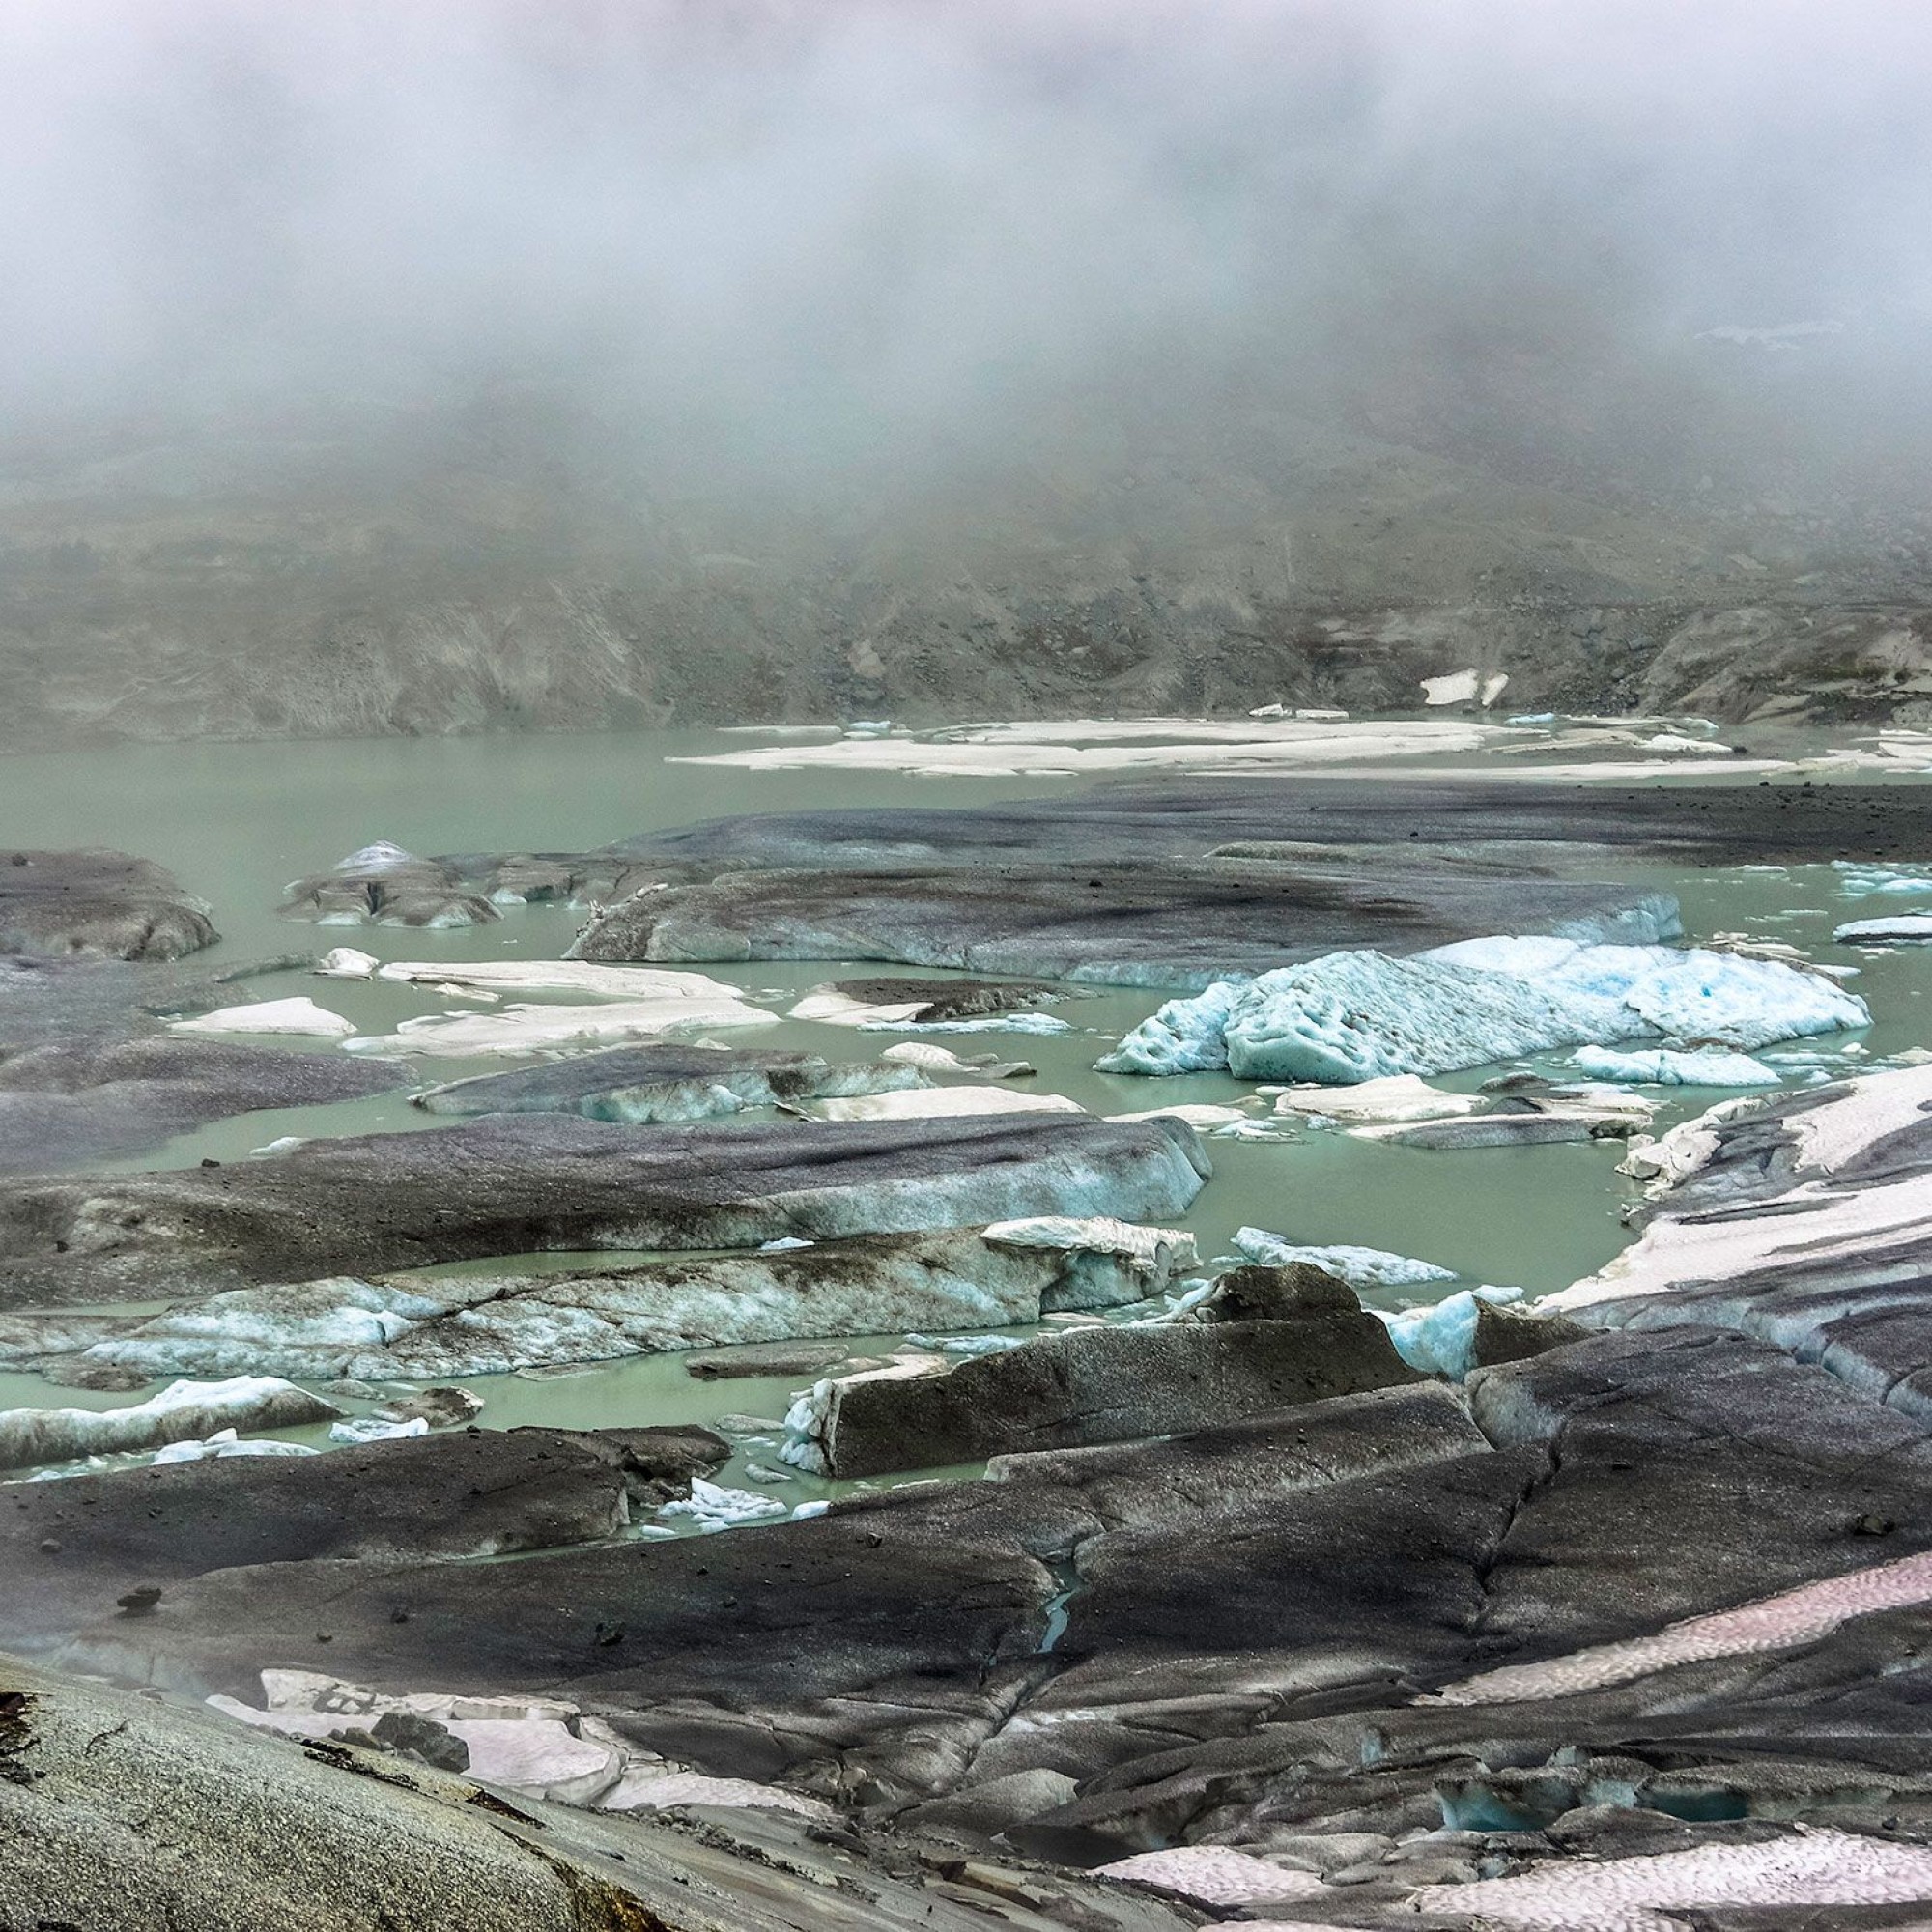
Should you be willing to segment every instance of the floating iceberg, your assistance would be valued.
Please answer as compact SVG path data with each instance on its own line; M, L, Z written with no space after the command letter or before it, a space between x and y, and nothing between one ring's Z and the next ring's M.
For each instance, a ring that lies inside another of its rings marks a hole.
M1717 1087L1776 1086L1781 1077L1776 1068L1747 1055L1719 1049L1702 1049L1691 1053L1662 1048L1626 1052L1598 1047L1582 1047L1572 1056L1572 1065L1591 1078L1623 1083Z
M71 1408L21 1408L0 1411L0 1468L17 1467L101 1453L146 1449L193 1438L198 1441L224 1428L271 1429L333 1419L341 1413L334 1406L287 1381L270 1377L241 1376L217 1382L180 1380L141 1404L99 1411Z
M1890 867L1854 861L1835 861L1833 867L1841 874L1840 893L1845 897L1908 895L1932 893L1932 873L1920 867Z
M593 1048L635 1040L658 1039L695 1030L776 1024L777 1015L750 1006L736 997L685 996L623 1001L602 1006L510 1005L497 1013L428 1015L402 1021L393 1035L353 1040L351 1050L375 1054L422 1054L454 1058Z
M1932 914L1919 913L1899 915L1846 923L1834 927L1833 938L1841 943L1884 943L1904 941L1918 942L1932 941Z
M302 996L226 1008L191 1018L173 1020L169 1030L178 1034L211 1034L279 1035L342 1038L356 1032L354 1023Z
M429 1434L430 1426L426 1418L419 1416L400 1421L384 1419L374 1416L362 1416L332 1423L327 1434L331 1442L357 1445L379 1441L424 1436Z
M151 1461L154 1466L216 1458L253 1457L307 1457L321 1453L311 1447L273 1438L241 1438L235 1429L228 1427L202 1440L184 1440L170 1443L156 1451Z
M1401 1075L1360 1083L1341 1093L1332 1087L1313 1086L1261 1091L1274 1094L1276 1115L1367 1122L1427 1122L1479 1112L1486 1103L1481 1095L1451 1093L1432 1087L1414 1075Z
M691 1519L701 1532L710 1532L751 1521L762 1520L790 1514L790 1505L757 1492L716 1485L701 1478L692 1478L690 1497L666 1503L658 1510L659 1517L685 1517Z
M971 1085L941 1088L919 1088L814 1101L807 1109L813 1117L827 1121L909 1120L1036 1111L1084 1113L1079 1104L1064 1095L990 1086Z
M1351 1245L1303 1245L1291 1243L1266 1231L1243 1226L1234 1237L1235 1249L1249 1261L1269 1265L1307 1263L1328 1270L1352 1286L1403 1286L1456 1279L1455 1271L1424 1261L1380 1250Z
M1564 1048L1657 1037L1743 1047L1869 1024L1867 1007L1826 978L1773 961L1694 949L1590 944L1547 936L1463 941L1408 959L1365 951L1336 952L1244 982L1220 981L1194 998L1169 1002L1096 1064L1102 1071L1166 1074L1224 1065L1237 1077L1353 1085L1399 1074L1433 1074Z

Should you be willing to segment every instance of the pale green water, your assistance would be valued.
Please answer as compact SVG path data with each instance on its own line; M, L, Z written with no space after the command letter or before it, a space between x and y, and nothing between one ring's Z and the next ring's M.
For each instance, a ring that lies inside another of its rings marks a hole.
M797 771L760 773L664 764L665 754L731 743L707 732L606 736L147 748L96 754L0 760L0 822L14 844L114 845L161 862L213 905L223 943L199 958L220 969L347 943L385 958L556 957L582 917L562 908L511 909L497 925L443 932L287 923L273 915L285 883L378 838L420 851L575 849L725 812L835 807L971 804L1083 789L1090 780L946 780ZM1187 1218L1207 1256L1224 1252L1236 1228L1250 1223L1308 1243L1345 1242L1426 1257L1470 1279L1548 1292L1603 1265L1628 1238L1619 1217L1635 1194L1616 1173L1617 1143L1439 1153L1367 1144L1341 1134L1313 1132L1271 1144L1209 1140L1216 1175ZM1861 1041L1874 1059L1932 1041L1922 999L1932 982L1932 948L1867 955L1830 943L1833 923L1932 900L1845 897L1830 867L1779 871L1645 871L1630 875L1679 895L1692 939L1729 930L1794 943L1826 962L1859 964L1876 1021ZM546 1381L501 1377L474 1382L493 1427L543 1421L571 1427L713 1420L726 1412L779 1418L794 1386L781 1378L700 1383L664 1356ZM1093 1058L1159 1004L1154 993L1114 990L1059 1009L1075 1030L1063 1036L933 1036L964 1053L992 1049L1037 1065L1037 1083L1104 1114L1192 1100L1234 1101L1248 1090L1223 1075L1152 1082L1094 1073ZM397 1094L333 1107L250 1115L216 1123L122 1166L159 1167L242 1158L279 1136L431 1129L443 1123ZM305 992L371 1033L453 1005L447 995L387 983L343 982L278 971L236 987L236 1001ZM733 1042L805 1047L832 1058L867 1058L896 1037L786 1021L731 1033ZM844 972L832 963L704 968L781 1009L798 991ZM51 1390L37 1378L0 1375L0 1405L114 1406L131 1398ZM419 1060L423 1083L513 1063ZM746 1461L776 1466L776 1440L742 1447L723 1480L742 1482ZM789 1504L828 1492L826 1486L802 1478L765 1486ZM1661 1126L1722 1096L1698 1089L1666 1105ZM854 1341L854 1355L884 1353L898 1337ZM1495 1068L1444 1081L1471 1089Z

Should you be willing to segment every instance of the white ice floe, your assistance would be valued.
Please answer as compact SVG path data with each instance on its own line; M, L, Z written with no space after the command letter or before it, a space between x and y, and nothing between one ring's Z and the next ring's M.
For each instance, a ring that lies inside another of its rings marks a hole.
M378 1441L424 1436L430 1433L429 1421L419 1416L404 1421L388 1421L371 1416L345 1419L331 1424L328 1433L330 1441L346 1444L364 1444Z
M234 1428L218 1431L205 1439L176 1441L164 1445L154 1453L150 1463L156 1466L199 1461L210 1458L261 1457L307 1457L321 1453L312 1447L273 1438L241 1438Z
M1694 738L1672 732L1662 732L1641 740L1642 748L1650 751L1677 754L1694 754L1706 756L1730 753L1732 748L1707 739Z
M662 1504L658 1516L691 1519L701 1531L709 1532L790 1514L789 1505L781 1500L758 1492L721 1486L696 1477L692 1479L690 1497Z
M1484 708L1492 706L1509 683L1508 673L1483 674L1473 668L1420 680L1425 705L1433 707L1476 701Z
M226 1008L203 1015L172 1021L169 1028L172 1033L221 1035L235 1034L297 1036L340 1038L355 1034L355 1024L302 996Z
M1802 1826L1794 1834L1749 1844L1728 1839L1678 1851L1586 1863L1573 1859L1554 1860L1514 1876L1422 1887L1406 1902L1415 1913L1453 1916L1459 1922L1522 1928L1527 1932L1681 1932L1685 1912L1701 1908L1713 1914L1749 1909L1913 1904L1932 1900L1932 1850L1906 1843Z
M1833 936L1835 941L1850 944L1877 944L1900 942L1919 943L1932 941L1932 914L1904 914L1845 923L1835 927Z
M1702 1049L1690 1052L1662 1049L1626 1051L1583 1046L1571 1057L1571 1065L1593 1078L1626 1083L1717 1087L1755 1087L1778 1085L1781 1077L1776 1068L1747 1055L1717 1049Z
M1318 711L1306 716L1232 722L1165 720L1124 722L1072 721L1048 724L1001 724L957 727L927 737L843 739L835 744L781 746L668 760L755 769L838 768L963 777L1080 774L1106 771L1259 766L1295 768L1481 750L1502 727L1470 720L1353 721Z
M913 1065L927 1072L965 1073L980 1070L976 1065L945 1047L925 1041L904 1041L886 1048L880 1054L881 1060Z
M1021 1011L982 1015L965 1019L910 1021L864 1021L862 1031L912 1031L954 1034L1013 1033L1037 1036L1060 1035L1072 1030L1069 1022L1050 1013Z
M141 1404L102 1410L72 1408L18 1408L0 1411L0 1469L64 1461L92 1454L147 1449L180 1441L204 1438L224 1428L267 1430L332 1419L341 1413L334 1406L286 1380L271 1377L241 1376L218 1381L179 1380Z
M1293 1243L1264 1230L1244 1226L1234 1236L1234 1248L1249 1261L1274 1266L1306 1262L1333 1273L1351 1285L1399 1286L1456 1279L1455 1271L1418 1259L1350 1244L1314 1245Z
M917 1329L976 1331L1034 1323L1052 1311L1112 1308L1144 1300L1196 1260L1190 1236L1096 1217L1066 1217L1064 1231L1029 1238L1015 1231L1047 1227L1048 1221L994 1223L998 1238L967 1225L922 1229L923 1222L965 1219L925 1188L912 1189L897 1219L911 1238L852 1257L847 1264L803 1270L789 1254L743 1250L691 1261L672 1268L612 1266L577 1273L340 1278L234 1290L147 1315L19 1316L0 1320L0 1363L63 1353L156 1375L270 1369L306 1378L417 1381L551 1368L699 1348Z
M1522 1290L1516 1288L1482 1287L1456 1292L1435 1305L1394 1312L1375 1311L1384 1322L1397 1354L1413 1369L1460 1381L1475 1367L1474 1350L1480 1303L1502 1304L1520 1300Z
M972 1334L937 1337L909 1332L904 1339L909 1347L969 1357L976 1357L1009 1351L1022 1345L1024 1338L999 1335Z
M339 947L330 950L318 960L314 970L319 977L360 980L373 977L380 962L376 956L353 948Z
M1422 1122L1478 1112L1486 1104L1480 1095L1452 1093L1430 1086L1417 1075L1406 1074L1369 1080L1344 1089L1313 1085L1260 1090L1273 1095L1275 1114L1282 1116L1311 1117L1348 1122Z
M645 1001L699 998L743 1000L742 990L700 973L646 966L574 960L511 959L463 962L387 962L378 967L375 978L387 980L427 983L438 988L473 988L497 992L542 990L567 991L589 997L625 1001Z
M815 1118L829 1122L930 1119L974 1115L1029 1112L1086 1112L1078 1103L1064 1095L1000 1087L975 1085L913 1089L808 1102L807 1111Z
M1885 867L1859 861L1833 861L1833 867L1840 875L1839 887L1842 896L1908 895L1932 893L1932 871L1913 867Z
M1865 1003L1820 976L1776 962L1694 949L1590 944L1551 937L1501 937L1463 942L1406 959L1368 951L1336 952L1244 982L1220 981L1194 997L1169 1002L1095 1064L1103 1071L1164 1074L1224 1065L1238 1077L1357 1084L1392 1075L1438 1073L1567 1047L1657 1037L1746 1047L1869 1024Z
M778 1016L732 997L692 996L621 1001L596 1007L512 1004L498 1012L428 1015L401 1022L393 1036L363 1037L350 1042L351 1050L374 1054L417 1054L450 1058L532 1053L661 1038L693 1031L776 1024Z

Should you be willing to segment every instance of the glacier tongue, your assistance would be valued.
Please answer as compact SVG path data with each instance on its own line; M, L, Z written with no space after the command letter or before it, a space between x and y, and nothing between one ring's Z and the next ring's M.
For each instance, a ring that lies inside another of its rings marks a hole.
M1776 962L1693 949L1586 944L1563 939L1503 937L1463 942L1406 959L1366 951L1336 952L1244 982L1219 981L1193 999L1171 1001L1096 1064L1104 1071L1162 1074L1224 1065L1236 1077L1350 1085L1399 1074L1435 1074L1573 1046L1670 1038L1745 1048L1869 1023L1865 1004L1825 978Z

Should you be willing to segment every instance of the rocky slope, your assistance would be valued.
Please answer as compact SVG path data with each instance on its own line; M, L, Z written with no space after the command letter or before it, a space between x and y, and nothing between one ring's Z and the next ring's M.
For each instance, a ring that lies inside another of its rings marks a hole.
M998 455L901 450L867 469L750 481L678 460L639 424L602 422L534 386L384 420L100 427L0 446L0 653L11 694L0 748L166 739L571 729L749 720L1212 711L1275 701L1411 709L1420 677L1472 667L1509 672L1512 708L1687 709L1723 719L1932 717L1932 531L1902 480L1816 465L1709 416L1738 373L1698 369L1681 396L1563 393L1417 401L1395 375L1347 400L1290 394L1252 372L1179 393L1077 396Z

